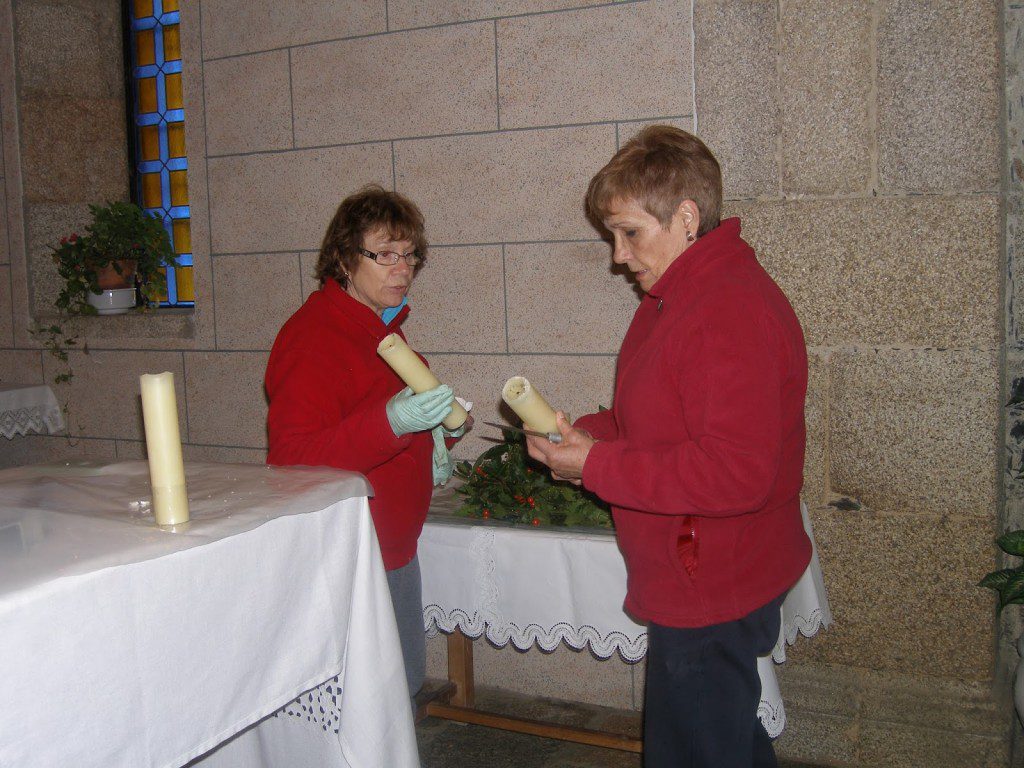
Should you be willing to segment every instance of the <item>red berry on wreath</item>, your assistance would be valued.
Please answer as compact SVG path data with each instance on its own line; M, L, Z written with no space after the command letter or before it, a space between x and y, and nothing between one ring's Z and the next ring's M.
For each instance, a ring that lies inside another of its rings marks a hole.
M485 520L486 519L490 517L490 510L486 508L484 508L482 512L482 516Z
M532 521L532 525L535 526L539 526L540 522L539 518L533 518Z

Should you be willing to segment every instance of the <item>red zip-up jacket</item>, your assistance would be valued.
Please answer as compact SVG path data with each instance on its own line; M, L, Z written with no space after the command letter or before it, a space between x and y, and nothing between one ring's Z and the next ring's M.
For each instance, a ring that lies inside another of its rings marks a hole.
M394 570L411 562L429 505L432 488L432 437L429 431L395 437L384 410L388 400L406 385L376 353L377 345L389 333L398 332L409 310L405 306L387 327L372 310L349 296L336 281L329 280L284 324L274 343L266 370L265 385L269 403L268 428L269 464L328 466L364 473L374 489L370 506L386 570Z
M740 237L740 222L734 217L704 235L678 257L644 297L627 332L619 354L612 409L583 417L575 423L597 438L583 469L583 485L611 504L628 575L626 610L638 618L673 627L699 627L739 619L783 593L796 582L810 561L811 547L799 511L805 443L804 405L807 383L806 348L800 324L786 297L760 265L751 249Z

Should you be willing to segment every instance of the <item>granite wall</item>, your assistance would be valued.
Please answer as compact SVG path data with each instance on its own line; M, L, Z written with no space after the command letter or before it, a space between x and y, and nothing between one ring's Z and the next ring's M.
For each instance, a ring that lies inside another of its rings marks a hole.
M570 0L304 2L184 0L181 13L197 307L142 316L85 319L68 325L87 339L91 353L73 355L75 378L58 392L69 405L74 438L22 438L0 447L3 465L73 454L127 459L144 456L136 377L144 371L175 371L187 459L262 462L266 443L261 375L276 331L315 286L311 271L322 230L341 197L363 183L376 182L408 194L423 207L432 244L431 261L415 284L407 336L491 421L501 383L514 372L530 376L560 407L579 414L609 402L616 350L638 300L583 215L582 196L588 179L632 133L654 121L695 129L723 161L728 214L741 216L745 235L792 300L805 328L811 364L805 497L809 504L837 624L814 640L799 639L779 673L790 719L778 751L791 758L840 765L1003 766L1008 756L1012 724L1005 681L1015 659L1004 639L1017 631L1012 617L998 629L991 598L973 585L998 559L991 540L1001 525L1021 522L1014 487L1004 488L1007 431L1002 391L1023 366L1013 256L1020 229L1020 175L1002 169L1020 158L1019 5L1005 0L662 0L611 3ZM117 5L113 0L2 0L0 7L0 122L3 134L0 236L0 382L50 380L56 366L26 332L31 319L46 320L54 290L45 247L82 222L84 202L126 195ZM566 650L524 653L477 644L478 682L633 709L642 703L642 668ZM431 669L444 673L441 639L431 644ZM473 457L485 443L471 436L459 450Z

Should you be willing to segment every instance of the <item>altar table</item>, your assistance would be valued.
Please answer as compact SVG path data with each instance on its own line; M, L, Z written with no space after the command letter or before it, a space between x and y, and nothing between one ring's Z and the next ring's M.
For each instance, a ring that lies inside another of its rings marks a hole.
M419 765L408 695L390 597L366 498L369 488L363 476L334 470L186 463L191 522L169 528L154 526L146 462L87 463L13 468L0 472L0 725L0 766L178 767L208 752L201 764L302 766L302 755L317 755L318 764L396 768Z
M499 648L510 642L522 651L535 645L548 652L562 643L579 650L588 647L597 658L608 658L616 653L627 662L637 662L647 654L647 627L634 622L622 609L626 591L625 565L612 532L528 527L468 520L450 515L462 500L448 488L436 494L418 547L423 583L424 620L428 633L458 633L475 638L483 636ZM809 567L783 603L780 637L771 657L757 660L763 689L758 714L769 735L776 738L785 727L785 712L772 661L784 662L786 643L792 644L799 633L809 637L832 620L815 546ZM459 649L457 637L449 645L450 674L472 676L471 649ZM802 504L803 524L814 542L806 508ZM638 751L638 743L605 744ZM470 654L469 668L460 655Z

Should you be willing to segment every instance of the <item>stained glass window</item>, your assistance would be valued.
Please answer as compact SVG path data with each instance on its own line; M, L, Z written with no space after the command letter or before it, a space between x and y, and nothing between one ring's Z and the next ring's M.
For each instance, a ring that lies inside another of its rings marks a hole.
M126 0L129 44L131 55L132 120L135 181L133 187L136 200L142 208L161 217L169 233L180 266L167 268L167 292L162 304L172 306L192 306L194 302L193 266L190 231L190 214L185 146L179 4L178 0Z

